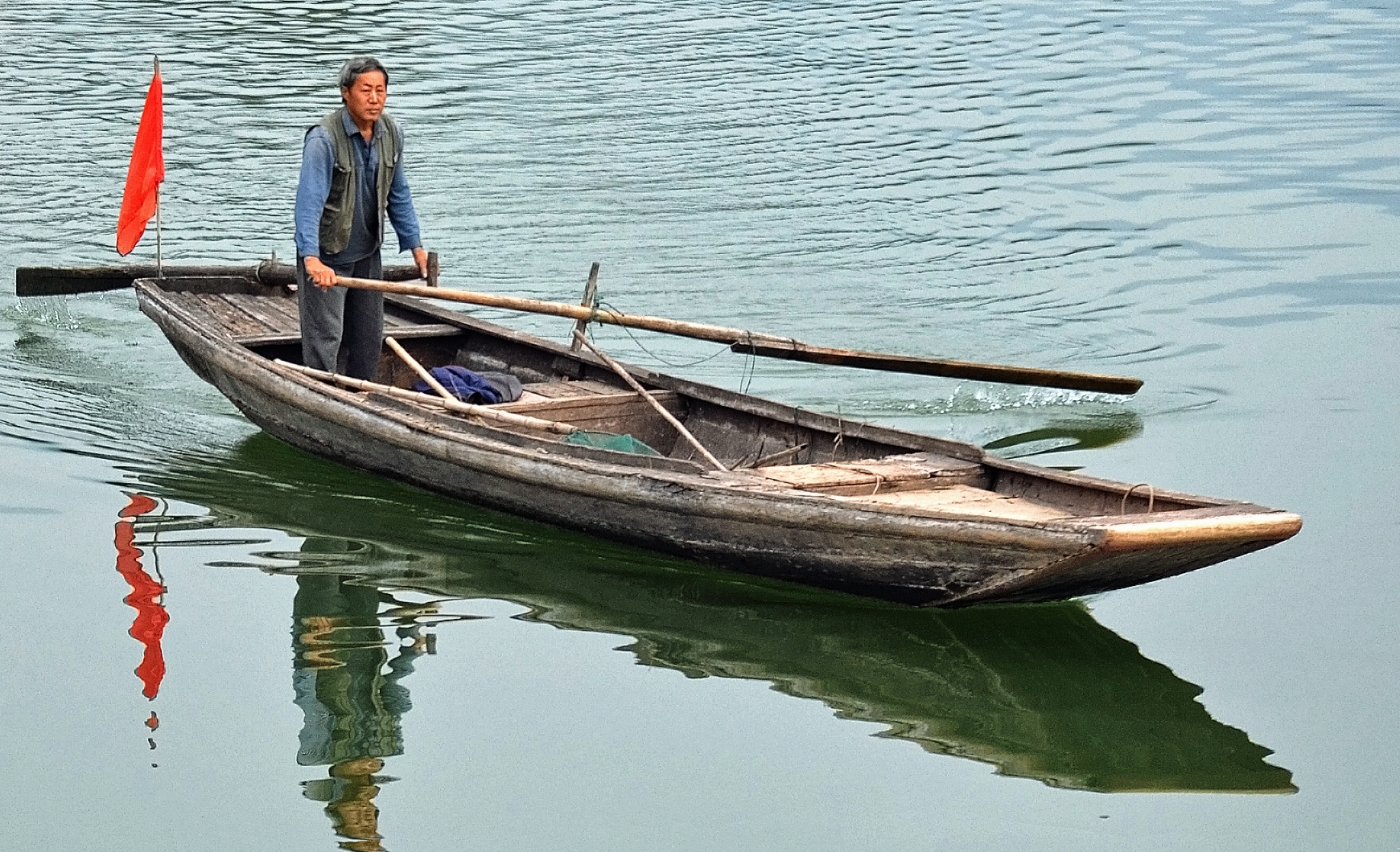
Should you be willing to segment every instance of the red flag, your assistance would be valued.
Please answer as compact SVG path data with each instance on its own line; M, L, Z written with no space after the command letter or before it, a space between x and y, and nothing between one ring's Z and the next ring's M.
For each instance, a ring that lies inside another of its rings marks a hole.
M158 61L146 98L131 157L117 228L116 246L120 255L126 255L132 251L143 235L150 218L156 212L159 184L164 180L164 167L162 147L163 125L163 85Z

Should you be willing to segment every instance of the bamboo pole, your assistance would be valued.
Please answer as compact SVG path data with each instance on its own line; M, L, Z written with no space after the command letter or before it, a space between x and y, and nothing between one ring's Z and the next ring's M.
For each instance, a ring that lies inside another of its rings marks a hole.
M384 340L385 344L416 372L422 380L432 388L442 399L450 401L460 401L452 394L427 370L415 359L391 336L386 336Z
M709 452L677 418L676 418L619 364L588 341L580 331L574 331L574 338L601 360L622 378L638 393L665 419L708 461L719 471L728 471L727 467Z
M1135 393L1143 383L1135 378L951 360L815 346L794 339L738 329L532 299L356 278L336 277L337 285L429 298L626 326L729 344L736 351L764 356L839 366L1004 383L1090 391L1125 395Z

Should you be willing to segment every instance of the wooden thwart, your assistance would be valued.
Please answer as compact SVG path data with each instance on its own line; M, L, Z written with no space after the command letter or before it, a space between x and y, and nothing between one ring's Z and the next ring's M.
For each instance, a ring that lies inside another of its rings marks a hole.
M381 393L401 399L443 407L448 410L508 425L544 431L556 434L568 435L582 430L572 424L501 411L488 407L464 403L454 398L446 399L431 395L324 371L275 358L274 364L314 378L358 390Z
M848 499L865 501L914 513L929 513L937 515L958 515L991 520L1012 519L1025 522L1041 523L1071 518L1071 514L1063 509L962 484L955 484L935 489L895 491L867 496L848 496Z

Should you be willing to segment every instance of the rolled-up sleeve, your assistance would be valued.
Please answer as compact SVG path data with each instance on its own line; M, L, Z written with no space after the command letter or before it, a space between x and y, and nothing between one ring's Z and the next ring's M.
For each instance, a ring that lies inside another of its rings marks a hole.
M296 249L299 256L320 256L319 238L320 222L325 203L329 194L334 163L334 153L331 139L322 127L317 126L308 133L305 140L295 206L295 237Z
M400 155L392 180L387 201L387 215L397 236L400 252L422 246L420 229L405 172L404 157ZM399 148L402 150L402 140Z

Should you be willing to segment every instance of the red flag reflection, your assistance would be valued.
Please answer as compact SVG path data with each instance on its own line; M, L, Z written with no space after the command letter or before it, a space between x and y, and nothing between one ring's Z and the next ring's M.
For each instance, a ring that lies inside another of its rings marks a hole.
M115 543L117 551L117 570L133 589L123 601L137 610L137 615L129 632L131 636L141 642L145 650L142 661L135 670L143 685L143 694L149 699L155 699L165 672L161 640L169 615L160 601L166 588L147 574L141 564L142 551L134 544L135 534L133 518L156 508L156 502L142 495L133 495L129 503L119 514L120 519L115 525Z

